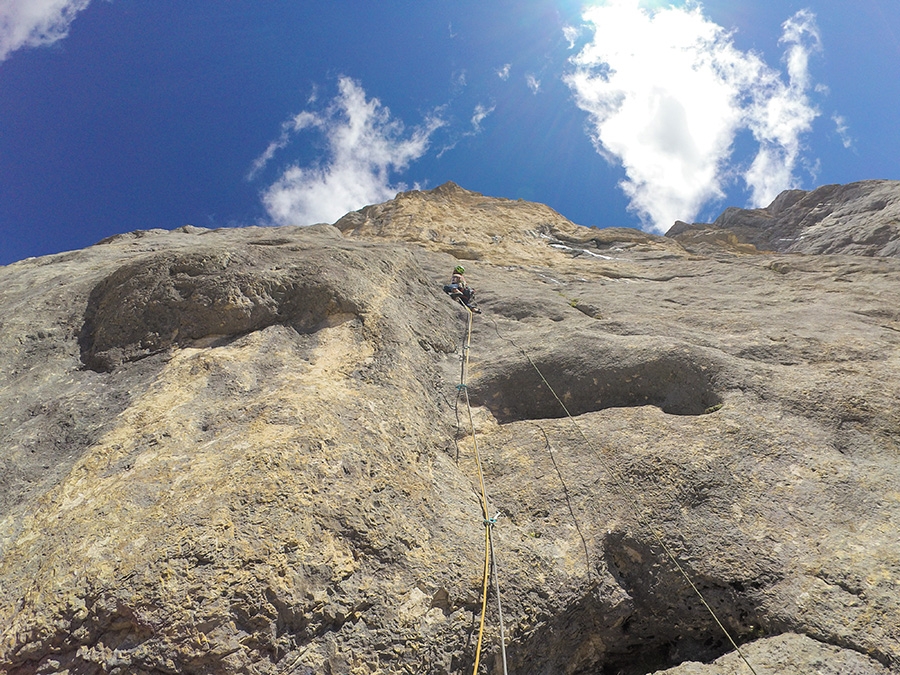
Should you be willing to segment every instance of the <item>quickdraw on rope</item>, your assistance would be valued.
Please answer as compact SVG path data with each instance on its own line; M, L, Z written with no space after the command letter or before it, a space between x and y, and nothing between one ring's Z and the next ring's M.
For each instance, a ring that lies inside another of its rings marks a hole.
M654 527L642 515L639 506L632 496L626 485L616 471L610 470L610 474L613 478L621 494L629 503L640 525L651 533L666 555L712 617L740 658L754 675L757 673L731 635L698 588ZM588 439L575 418L547 380L529 354L513 340L502 335L499 330L496 321L491 319L498 337L510 343L523 354L544 384L556 400L583 440L593 453L598 457L602 456L593 443Z
M491 517L487 497L481 460L476 437L475 428L468 392L467 377L473 318L473 311L468 307L463 305L467 312L466 336L461 363L460 383L456 389L464 396L472 437L475 462L477 467L480 490L480 498L485 534L485 554L483 570L481 611L477 644L472 675L477 675L481 656L485 624L489 581L492 569L492 559L500 627L503 674L507 675L507 666L505 642L505 634L496 565L496 559L493 553L492 530L500 514Z

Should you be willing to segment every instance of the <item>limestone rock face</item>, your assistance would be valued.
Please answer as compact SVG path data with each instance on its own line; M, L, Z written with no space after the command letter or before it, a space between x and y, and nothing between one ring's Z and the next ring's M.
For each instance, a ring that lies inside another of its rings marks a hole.
M900 257L900 181L870 180L844 185L827 185L810 192L799 190L784 191L767 208L746 210L732 207L725 210L712 225L677 223L666 234L692 249L709 241L722 243L730 240L732 246L751 245L760 250L817 254L844 254Z
M543 205L489 198L450 184L350 213L332 227L156 230L118 236L87 249L0 267L0 605L0 673L472 673L480 617L485 527L473 441L477 441L491 517L509 673L750 673L744 657L757 673L900 673L900 411L900 318L897 257L760 253L736 239L710 238L690 253L673 237L578 227ZM484 313L474 319L466 390L459 387L467 314L441 291L451 269L462 260ZM491 590L480 673L502 673L497 597ZM703 603L707 603L740 647L739 655ZM469 393L475 438L463 400Z

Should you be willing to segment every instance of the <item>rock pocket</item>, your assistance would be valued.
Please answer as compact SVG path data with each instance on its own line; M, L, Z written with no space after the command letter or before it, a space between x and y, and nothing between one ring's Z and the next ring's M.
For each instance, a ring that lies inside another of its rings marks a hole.
M700 415L721 408L722 399L716 388L716 380L721 366L700 349L624 339L600 342L575 339L552 351L545 350L531 357L535 364L573 416L618 407L657 406L665 413L677 415ZM501 369L490 369L472 383L474 401L489 408L500 423L532 419L561 418L566 414L530 361L520 354Z
M213 250L203 252L159 254L130 263L118 269L98 284L90 295L79 340L82 361L88 368L98 371L110 371L122 363L142 358L174 346L211 336L236 336L278 324L289 325L301 332L312 332L359 315L368 282L347 262L348 253L343 251L323 251L294 257L288 264L279 265L252 253Z

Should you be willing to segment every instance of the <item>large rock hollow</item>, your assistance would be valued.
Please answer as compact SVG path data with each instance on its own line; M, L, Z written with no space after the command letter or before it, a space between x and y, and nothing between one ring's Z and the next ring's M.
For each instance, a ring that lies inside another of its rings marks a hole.
M650 545L619 532L611 532L604 539L604 549L607 568L630 597L635 611L620 626L623 638L608 658L606 671L629 675L665 668L687 661L709 661L733 650L733 646L719 625L717 619L727 628L729 635L739 643L760 637L765 623L753 598L753 588L765 582L761 578L729 582L722 579L713 579L686 568L697 591L693 589L659 545Z
M616 531L604 537L604 564L621 591L612 595L602 582L583 597L574 597L567 608L547 620L525 640L510 647L509 656L514 671L549 675L553 673L596 673L600 675L641 675L672 667L686 661L708 662L733 650L733 646L709 611L661 549ZM708 604L738 644L761 637L763 621L756 605L740 583L729 584L692 573L692 579Z
M161 254L125 265L100 282L90 295L79 340L83 364L92 370L109 371L121 364L160 352L172 346L211 336L236 336L278 324L289 325L301 332L313 332L324 326L358 315L362 310L358 291L364 287L342 269L329 275L330 262L328 252L314 260L307 256L288 265L274 265L249 254L222 250L201 253Z
M693 353L676 349L658 350L642 349L635 353L616 350L590 353L585 351L566 359L556 354L534 360L534 366L527 358L488 373L474 382L472 389L475 400L489 409L498 421L505 423L533 419L559 418L566 416L566 411L575 416L604 409L653 405L672 415L700 415L715 409L723 402L715 387L715 376L718 369L712 364L705 364ZM565 411L548 387L548 383L565 406Z

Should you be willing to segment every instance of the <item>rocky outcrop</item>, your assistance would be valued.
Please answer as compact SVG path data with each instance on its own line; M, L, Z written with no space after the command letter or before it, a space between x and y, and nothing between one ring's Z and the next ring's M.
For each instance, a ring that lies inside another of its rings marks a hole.
M713 224L688 224L678 221L666 234L691 249L711 243L735 247L750 245L760 250L814 254L844 254L900 257L900 181L869 180L845 185L828 185L809 192L798 190L784 191L767 208L746 210L732 207L725 210Z
M839 255L755 254L752 248L690 253L675 240L633 231L582 229L541 205L489 198L449 184L348 214L336 227L154 231L119 236L87 249L0 267L0 405L0 670L9 673L471 673L480 607L484 531L473 445L458 387L466 315L440 291L452 266L463 260L484 311L473 326L468 389L492 514L500 514L493 531L510 673L745 673L749 669L674 564L682 567L757 672L900 673L900 599L898 595L900 328L894 258ZM501 672L499 617L491 594L481 672Z

